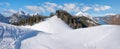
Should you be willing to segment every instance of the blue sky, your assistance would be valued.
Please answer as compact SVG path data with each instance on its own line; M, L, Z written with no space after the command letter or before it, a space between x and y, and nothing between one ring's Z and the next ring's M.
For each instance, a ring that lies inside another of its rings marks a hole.
M11 13L11 14L17 12L19 10L23 10L29 13L38 13L42 15L50 15L48 14L52 12L53 13L56 11L54 10L60 9L65 10L72 14L74 14L80 11L85 12L91 15L95 16L99 16L107 14L120 14L120 5L119 7L120 3L120 0L0 0L0 13L2 13L8 15Z

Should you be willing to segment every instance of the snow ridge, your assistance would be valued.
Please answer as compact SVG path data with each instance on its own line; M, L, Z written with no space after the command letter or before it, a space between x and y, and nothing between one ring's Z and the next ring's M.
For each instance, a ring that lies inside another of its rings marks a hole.
M56 15L52 17L47 19L47 20L39 23L32 26L21 26L23 27L30 28L34 30L38 30L39 32L39 30L47 33L54 33L58 32L58 31L62 33L61 31L71 29L66 23L65 25L65 21L64 23L60 18L59 19Z
M53 17L41 23L34 25L38 27L37 28L38 31L40 27L37 26L43 26L46 28L42 29L44 30L40 29L41 30L45 32L49 32L47 33L52 32L49 34L39 34L36 36L32 38L27 39L23 41L22 40L22 44L21 49L41 49L39 48L44 49L119 49L120 44L116 44L119 43L120 39L119 41L120 37L119 38L120 32L119 34L120 30L120 26L112 25L104 25L93 27L86 28L74 29L68 29L66 25L65 23L63 24L61 24L58 20L56 16L53 16ZM60 27L63 27L61 30L58 28L62 28ZM29 28L34 29L35 27L32 28L32 27ZM56 21L57 21L57 23L53 22ZM66 29L62 29L64 28L67 28ZM62 26L66 26L66 27L64 27ZM33 46L34 44L34 48ZM43 25L40 25L41 24ZM55 25L56 24L58 25ZM60 24L62 25L59 25ZM51 30L53 31L50 31Z

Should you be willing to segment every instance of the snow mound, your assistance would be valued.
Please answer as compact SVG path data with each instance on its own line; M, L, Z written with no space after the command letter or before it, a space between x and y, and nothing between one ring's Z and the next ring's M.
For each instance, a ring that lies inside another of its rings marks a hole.
M98 26L94 27L84 28L73 30L67 29L70 31L63 31L62 34L61 31L56 31L59 32L61 33L58 34L39 34L36 36L32 38L27 39L23 41L22 40L22 44L21 49L119 49L120 47L119 40L120 42L120 36L119 38L120 32L120 26L105 25L101 26Z
M63 29L65 31L69 29L71 29L68 25L63 22L65 21L63 21L56 16L54 16L50 18L45 21L39 23L32 26L21 26L23 27L30 28L34 30L38 30L39 32L39 30L47 33L54 33L58 32L58 31L62 33Z

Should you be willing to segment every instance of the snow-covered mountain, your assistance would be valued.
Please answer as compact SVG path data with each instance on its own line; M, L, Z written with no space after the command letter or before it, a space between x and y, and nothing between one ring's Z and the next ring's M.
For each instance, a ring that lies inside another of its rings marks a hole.
M104 17L94 17L95 20L101 25L109 24L104 20Z
M120 25L120 14L117 14L113 15L106 15L104 18L104 19L108 24L119 25Z
M19 20L28 18L30 15L27 13L21 10L20 10L16 13L15 13L8 17L5 16L0 13L0 22L11 24L15 22L18 22Z
M76 12L75 16L91 16L89 14L81 11L77 13Z
M99 23L94 19L94 17L87 13L81 11L77 13L76 12L75 16L80 17L86 17L92 20L93 21L87 21L95 24Z
M98 23L102 25L105 24L109 24L116 25L120 25L120 14L116 14L112 15L108 15L100 17L95 17L95 19Z
M94 20L93 16L92 16L89 14L81 11L75 14L75 16L76 16L83 17L81 16L87 17L93 20Z
M22 19L24 19L29 18L29 14L24 12L25 11L19 10L18 12L13 14L10 19L9 21L10 23L14 23L20 21Z
M92 27L87 28L71 29L66 23L56 16L54 16L50 18L45 21L42 22L32 26L24 26L20 27L7 24L3 23L0 23L0 49L119 49L120 47L119 40L120 42L120 36L119 38L120 32L119 34L120 30L120 26L114 25L104 25Z
M0 13L0 22L9 23L9 21L10 17L6 17Z
M94 26L98 25L100 24L96 23L92 18L91 20L92 17L90 16L91 18L89 18L89 16L88 17L86 16L79 16L81 17L77 16L74 16L63 10L56 10L56 12L52 15L55 15L60 19L65 22L68 26L74 29L78 28L82 28ZM35 25L37 23L42 22L47 19L45 18L49 18L48 19L52 17L53 16L49 17L40 15L39 14L31 15L32 16L27 19L24 18L25 16L22 17L25 19L20 18L23 16L18 16L16 16L20 14L14 14L10 21L12 23L15 25ZM24 13L23 11L22 13ZM20 22L20 20L21 20L21 21ZM22 22L22 20L23 20L23 21Z

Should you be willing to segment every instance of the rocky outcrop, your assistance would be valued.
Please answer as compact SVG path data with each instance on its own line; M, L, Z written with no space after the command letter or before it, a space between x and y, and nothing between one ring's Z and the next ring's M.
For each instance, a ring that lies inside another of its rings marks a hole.
M14 25L33 25L37 23L39 23L43 21L47 18L54 16L52 15L57 15L59 19L60 18L62 20L72 28L74 29L81 28L89 27L98 25L98 24L94 22L94 21L89 18L85 16L74 16L63 10L56 10L56 13L51 13L50 16L43 16L38 14L34 15L28 15L27 14L28 18L21 19L23 18L20 19L20 17L15 15L16 16L13 16L14 19L12 20L16 19L14 20L18 19L19 21L12 23ZM26 16L26 15L25 14L25 16Z
M59 18L61 19L72 28L74 29L78 28L82 28L94 26L99 25L92 20L84 16L73 16L67 12L62 10L58 10L57 9L56 14L58 17Z
M117 15L108 15L103 18L108 24L116 25L120 25L120 14L115 14Z

